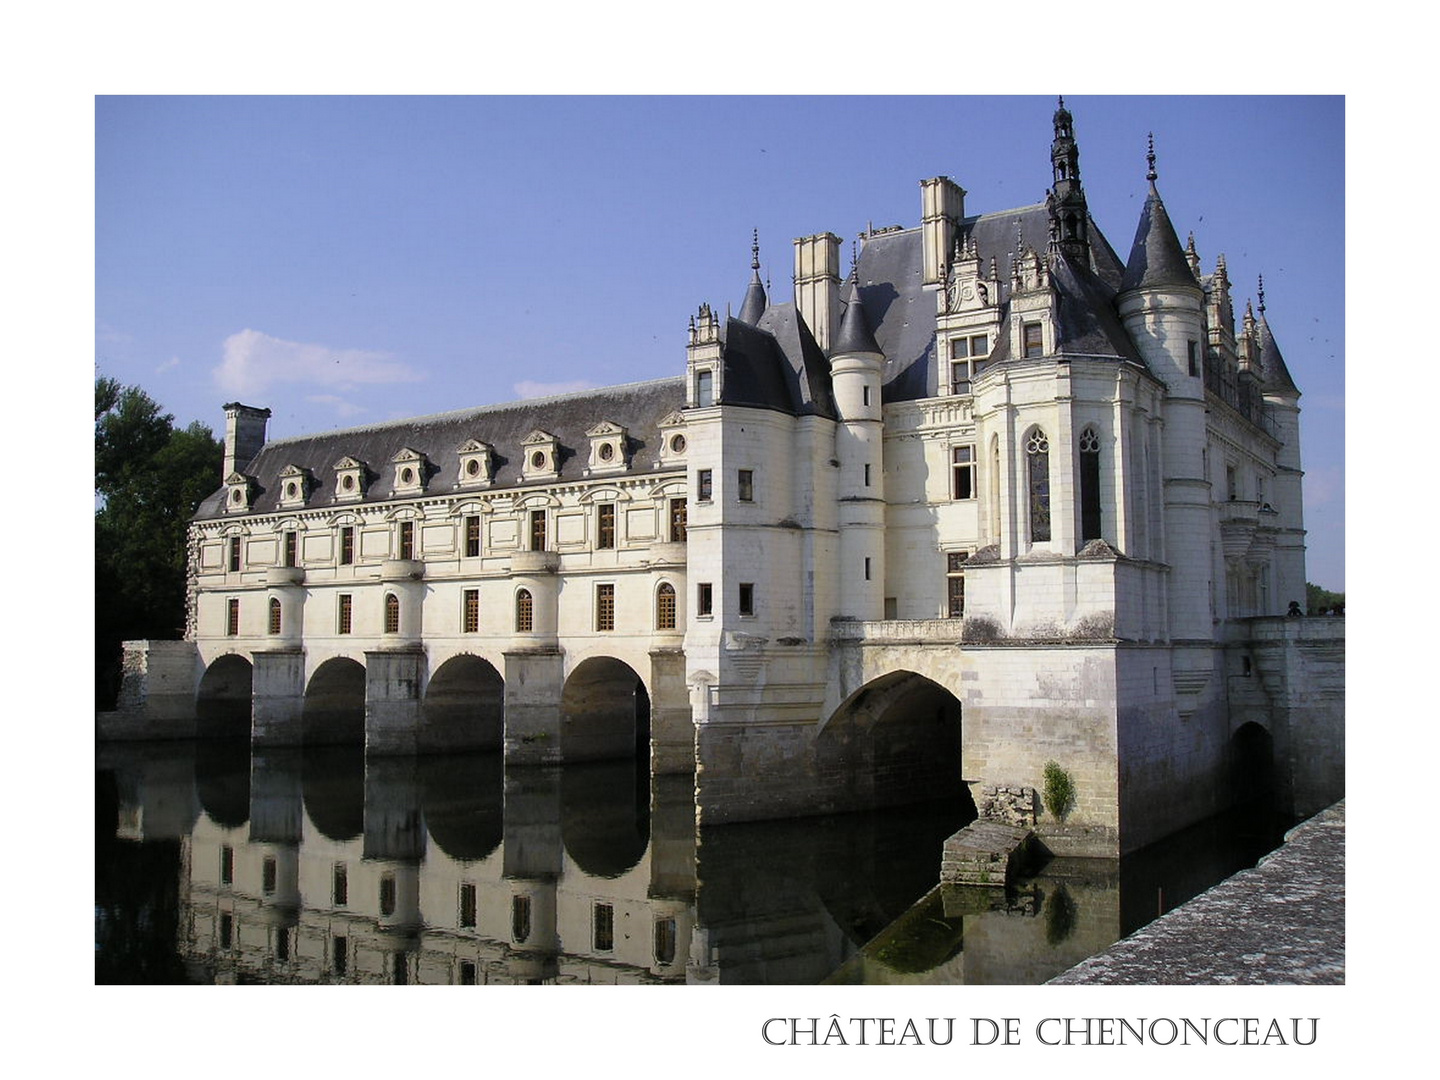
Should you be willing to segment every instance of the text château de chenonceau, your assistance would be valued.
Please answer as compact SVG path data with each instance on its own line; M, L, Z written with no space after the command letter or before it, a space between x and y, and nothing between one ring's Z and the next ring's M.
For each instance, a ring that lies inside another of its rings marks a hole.
M129 642L120 708L99 718L102 738L248 733L255 748L362 742L367 757L498 749L512 766L638 757L654 776L693 776L695 817L702 826L881 807L969 789L981 817L1028 827L1054 854L1119 857L1235 804L1252 769L1265 767L1285 810L1307 816L1343 796L1343 619L1285 618L1288 602L1306 597L1299 397L1267 317L1263 286L1238 317L1223 254L1207 265L1169 220L1152 147L1148 191L1128 257L1122 260L1089 215L1071 114L1054 111L1050 186L1043 203L973 214L961 186L944 176L920 181L919 225L866 230L842 273L840 238L827 232L794 240L794 297L776 301L760 278L757 239L748 288L734 316L702 303L689 320L683 370L649 382L267 441L268 408L227 404L223 476L189 528L189 607L184 640ZM1063 777L1067 800L1046 799L1047 770Z

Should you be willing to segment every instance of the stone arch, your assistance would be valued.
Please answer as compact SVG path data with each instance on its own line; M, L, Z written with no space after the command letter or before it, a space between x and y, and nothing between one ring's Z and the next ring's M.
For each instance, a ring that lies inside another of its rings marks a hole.
M1257 722L1251 721L1243 724L1235 731L1230 740L1230 777L1235 805L1251 803L1272 798L1275 788L1275 770L1273 738L1269 730Z
M228 653L215 659L206 669L197 688L195 705L197 737L249 737L250 728L253 679L253 666L247 656L237 653Z
M592 656L580 662L565 681L561 698L561 746L566 761L594 760L636 757L647 761L650 738L650 694L643 678L626 662L610 656Z
M973 802L962 777L961 704L953 693L934 680L911 670L896 670L873 679L846 698L824 724L816 743L817 770L823 784L837 795L837 809L887 806L936 799L958 799Z
M333 657L320 664L311 676L305 691L302 715L302 742L311 745L363 744L365 736L365 709L366 679L364 665L349 657Z
M474 654L460 653L445 660L429 679L421 709L417 748L422 752L462 749L497 750L502 748L504 732L504 678L492 663Z

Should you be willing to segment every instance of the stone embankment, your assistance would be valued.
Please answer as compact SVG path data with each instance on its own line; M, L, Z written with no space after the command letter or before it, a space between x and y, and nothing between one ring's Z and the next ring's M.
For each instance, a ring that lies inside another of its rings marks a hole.
M1276 984L1340 984L1344 982L1345 853L1345 804L1342 800L1291 830L1282 846L1250 870L1242 871L1095 956L1049 981L1053 984Z

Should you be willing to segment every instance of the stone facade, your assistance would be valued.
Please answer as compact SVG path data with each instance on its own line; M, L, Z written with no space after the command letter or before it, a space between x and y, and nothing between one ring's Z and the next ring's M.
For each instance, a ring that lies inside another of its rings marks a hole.
M1071 114L1054 113L1052 190L1044 203L993 214L968 215L962 188L943 176L922 182L921 225L868 231L842 279L839 238L828 232L795 240L795 300L772 303L755 269L737 318L702 305L690 321L683 377L267 443L265 409L228 405L224 486L199 509L192 531L194 680L201 697L220 664L253 666L252 737L261 744L344 737L342 712L363 713L362 737L372 754L493 745L515 762L549 763L629 754L646 740L654 772L693 772L702 824L852 809L957 789L1037 789L1050 759L1074 777L1076 802L1063 821L1038 810L1034 828L1058 852L1107 855L1136 848L1232 802L1237 729L1230 659L1250 650L1264 686L1243 686L1241 706L1297 771L1285 790L1338 798L1339 718L1301 736L1311 654L1250 630L1305 593L1297 391L1260 306L1236 322L1223 255L1209 274L1170 224L1151 163L1151 185L1129 258L1121 261L1087 213ZM1328 748L1311 776L1291 747L1318 742Z

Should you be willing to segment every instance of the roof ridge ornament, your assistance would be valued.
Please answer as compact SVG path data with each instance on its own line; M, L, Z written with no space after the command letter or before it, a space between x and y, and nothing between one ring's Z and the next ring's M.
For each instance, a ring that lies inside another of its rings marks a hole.
M1265 296L1263 278L1263 273L1258 276L1258 312L1263 320L1266 311Z
M1153 131L1148 134L1148 140L1147 161L1148 167L1146 178L1151 184L1153 189L1158 176L1155 168L1156 158L1154 150L1154 142Z

